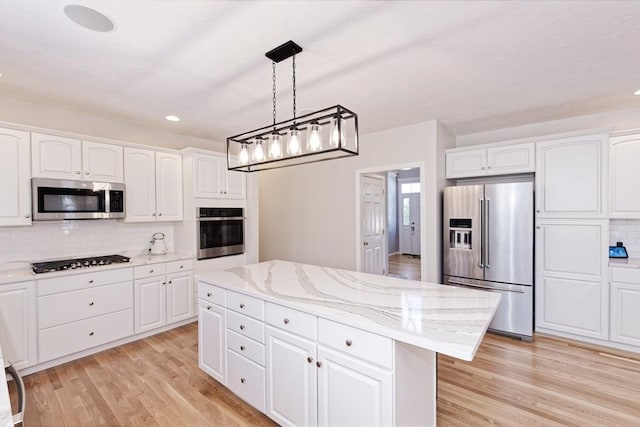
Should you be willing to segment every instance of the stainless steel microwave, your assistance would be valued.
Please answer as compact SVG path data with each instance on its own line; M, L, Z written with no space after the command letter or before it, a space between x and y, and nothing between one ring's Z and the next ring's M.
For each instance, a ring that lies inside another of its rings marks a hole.
M32 178L32 198L33 220L95 219L110 219L125 218L125 184L82 181Z

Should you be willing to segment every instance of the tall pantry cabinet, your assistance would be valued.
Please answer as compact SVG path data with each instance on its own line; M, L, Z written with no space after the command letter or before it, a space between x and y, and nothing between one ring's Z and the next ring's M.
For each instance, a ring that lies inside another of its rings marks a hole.
M599 134L544 141L536 143L536 330L608 340L609 335L608 238L607 178L608 174L608 134Z

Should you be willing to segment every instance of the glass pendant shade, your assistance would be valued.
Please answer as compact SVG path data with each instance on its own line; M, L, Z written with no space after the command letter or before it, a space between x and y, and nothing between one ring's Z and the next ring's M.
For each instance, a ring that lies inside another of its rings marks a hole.
M318 123L312 123L308 134L307 147L308 150L314 152L319 151L322 147L322 141L321 128Z
M289 138L287 146L287 152L289 156L293 156L298 155L301 153L300 139L298 130L293 127L290 131Z
M253 153L253 159L258 162L260 162L264 161L265 157L264 153L263 144L264 140L262 138L259 138L255 140L255 145Z
M282 148L280 135L276 133L272 133L274 134L271 134L271 139L269 153L271 159L280 159L282 156Z
M345 139L345 133L344 124L342 120L338 118L333 118L332 123L331 138L330 143L332 147L340 147L344 143Z
M239 160L241 164L247 164L249 159L249 155L248 150L246 144L242 144L242 145L239 156Z

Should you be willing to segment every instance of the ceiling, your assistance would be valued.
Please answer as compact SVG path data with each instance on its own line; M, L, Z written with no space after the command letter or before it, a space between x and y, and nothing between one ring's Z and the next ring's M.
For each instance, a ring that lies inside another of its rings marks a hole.
M0 95L70 109L195 137L224 141L226 137L272 123L271 64L263 53L292 38L305 49L296 59L298 113L339 104L358 112L361 134L438 118L456 135L460 135L603 111L640 107L640 96L633 95L640 85L640 1L449 2L389 1L240 1L66 0L1 0L0 15ZM86 4L113 19L117 29L107 33L92 32L73 23L62 12L66 4ZM291 60L278 64L278 121L291 118ZM172 113L183 119L173 124L163 118Z

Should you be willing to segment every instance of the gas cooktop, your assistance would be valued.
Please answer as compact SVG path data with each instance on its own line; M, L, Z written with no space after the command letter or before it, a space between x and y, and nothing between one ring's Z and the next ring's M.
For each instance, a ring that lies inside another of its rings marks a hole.
M108 265L118 263L126 263L130 261L130 258L122 255L108 255L102 256L84 258L68 259L34 263L31 264L33 270L36 274L51 272L94 267Z

